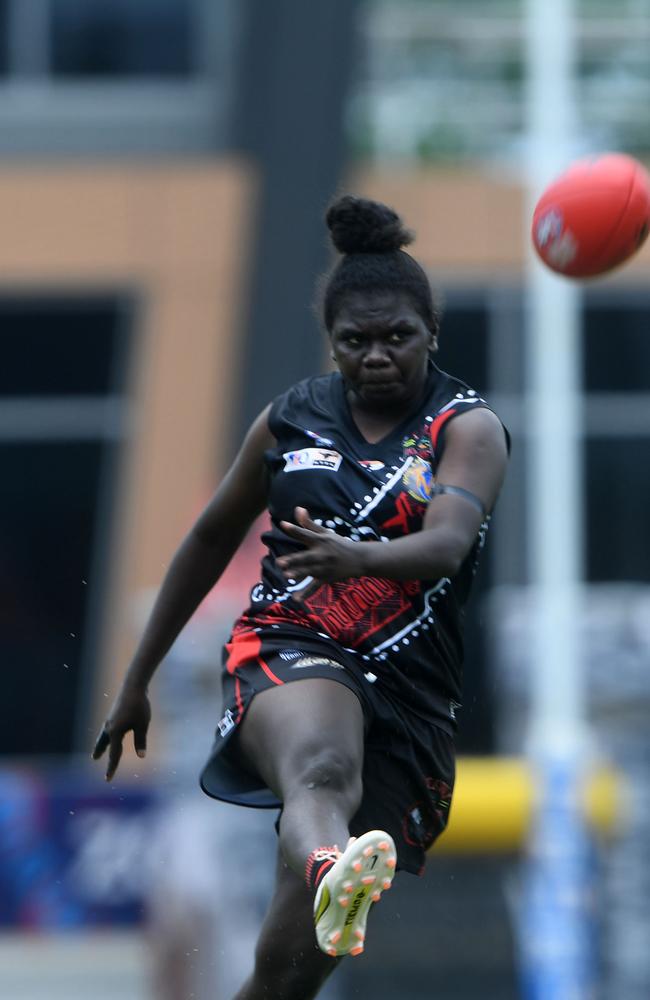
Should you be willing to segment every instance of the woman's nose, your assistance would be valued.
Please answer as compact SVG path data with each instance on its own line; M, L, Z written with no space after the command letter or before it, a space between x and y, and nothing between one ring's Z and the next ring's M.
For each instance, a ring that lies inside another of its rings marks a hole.
M364 362L367 364L384 364L389 360L386 348L386 346L380 341L370 342L368 345L364 357Z

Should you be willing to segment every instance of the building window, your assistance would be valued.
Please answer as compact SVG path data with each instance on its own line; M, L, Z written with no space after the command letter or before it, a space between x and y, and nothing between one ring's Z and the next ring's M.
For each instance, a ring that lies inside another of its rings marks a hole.
M0 156L53 154L67 156L164 154L187 155L227 148L240 8L234 0L0 0Z
M48 397L105 395L116 389L115 380L122 377L117 357L120 353L115 302L111 299L97 298L77 302L47 297L29 300L5 297L0 300L2 359L0 367L0 397L4 399L29 396Z
M618 299L610 292L610 298L589 296L585 306L585 336L584 341L585 391L623 393L650 392L650 339L647 334L650 321L650 303L647 296L639 297L633 294Z
M195 54L193 36L197 12L195 3L182 0L104 0L51 0L51 71L56 76L105 78L110 77L186 77L195 70Z
M116 486L115 465L126 423L125 368L130 340L128 304L117 296L91 298L0 299L0 341L4 363L0 367L0 463L3 486L0 495L0 658L9 679L8 711L0 731L0 755L65 754L79 748L81 737L78 727L85 711L97 649L97 621L106 576L112 504Z
M585 484L587 519L587 579L591 582L626 581L649 582L650 522L648 515L650 504L650 434L646 437L622 439L600 437L588 439L585 446Z

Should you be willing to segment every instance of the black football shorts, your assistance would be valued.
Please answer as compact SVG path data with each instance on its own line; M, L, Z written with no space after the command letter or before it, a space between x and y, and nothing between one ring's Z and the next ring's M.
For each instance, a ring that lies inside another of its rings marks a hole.
M223 713L217 727L213 749L200 777L202 790L214 798L252 807L281 808L282 802L238 759L237 742L231 739L256 694L272 687L309 678L327 678L348 686L358 697L364 713L365 729L362 802L349 827L355 837L371 829L387 830L396 842L399 868L421 875L425 862L425 853L447 824L455 775L455 760L453 736L413 712L382 690L381 683L338 645L318 636L290 635L284 629L271 637L251 632L236 634L224 650Z

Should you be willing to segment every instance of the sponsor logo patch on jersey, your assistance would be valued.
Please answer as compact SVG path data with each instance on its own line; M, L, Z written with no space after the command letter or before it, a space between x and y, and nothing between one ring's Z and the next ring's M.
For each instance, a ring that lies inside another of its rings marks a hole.
M298 658L304 655L302 651L291 649L287 650L283 650L279 652L279 657L286 661L290 661Z
M306 656L292 664L292 669L301 668L305 668L311 666L329 666L338 669L344 669L344 667L337 661L321 656L314 655L312 656Z
M335 450L320 448L306 448L295 451L284 453L285 465L283 471L287 472L311 469L318 469L335 471L339 469L342 459L341 454Z
M334 443L330 438L324 437L320 435L315 432L305 428L304 430L305 434L315 441L318 445L328 447L332 447Z
M367 469L371 471L380 471L385 467L385 463L377 460L359 460L358 464Z

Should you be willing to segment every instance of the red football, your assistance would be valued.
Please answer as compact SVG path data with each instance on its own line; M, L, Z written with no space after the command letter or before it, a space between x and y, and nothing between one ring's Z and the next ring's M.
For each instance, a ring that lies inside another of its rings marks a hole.
M650 179L644 167L637 160L622 154L607 154L576 162L547 187L536 205L532 225L532 240L538 254L549 268L568 277L584 278L603 274L623 263L641 247L650 230Z

